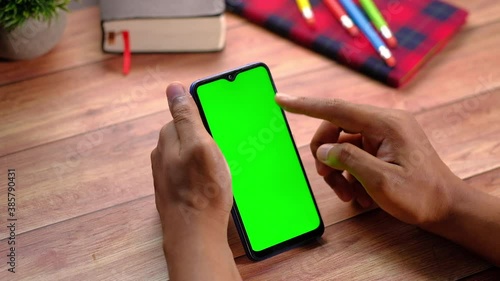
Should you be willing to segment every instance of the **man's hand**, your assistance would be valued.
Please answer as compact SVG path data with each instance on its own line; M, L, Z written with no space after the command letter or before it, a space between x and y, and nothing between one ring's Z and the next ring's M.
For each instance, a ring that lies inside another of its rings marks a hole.
M448 188L450 182L461 182L441 160L429 142L425 134L411 114L403 111L378 108L365 105L357 105L339 100L320 100L308 98L296 98L278 95L277 101L288 111L307 115L325 120L318 129L311 143L311 150L316 159L317 171L334 190L342 201L356 200L362 207L369 207L373 200L383 209L395 217L407 223L420 225L441 220L449 215L452 194Z
M340 100L324 100L309 98L299 98L278 94L276 100L285 110L325 120L317 131L311 143L311 150L316 159L317 171L334 190L340 199L344 201L356 200L363 207L371 206L373 200L384 210L395 217L407 223L414 224L458 243L474 251L498 265L500 264L500 245L497 240L500 235L500 199L471 188L451 172L435 152L422 129L412 115L406 112L363 105L356 105Z
M171 280L233 280L239 276L227 240L227 229L230 212L233 204L230 173L226 162L220 150L203 126L198 110L192 98L180 83L173 83L167 89L167 97L173 121L164 126L161 130L157 147L151 153L152 170L154 179L156 206L161 220L164 237L164 248Z
M227 231L227 225L233 201L232 199L231 178L227 164L218 147L203 126L199 113L194 101L181 84L171 84L167 90L167 97L173 120L161 129L157 147L151 152L151 157L157 208L165 231L169 231L170 222L185 225L202 225L209 228L215 228L225 235Z

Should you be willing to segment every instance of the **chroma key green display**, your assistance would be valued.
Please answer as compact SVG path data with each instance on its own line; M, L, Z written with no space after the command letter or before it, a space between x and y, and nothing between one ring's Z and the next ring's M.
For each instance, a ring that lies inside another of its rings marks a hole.
M258 63L195 82L191 87L191 91L197 103L208 130L220 148L229 165L231 173L235 204L233 215L248 254L252 259L261 259L274 254L308 239L321 235L323 231L323 224L283 112L274 99L276 91L269 71L266 65Z

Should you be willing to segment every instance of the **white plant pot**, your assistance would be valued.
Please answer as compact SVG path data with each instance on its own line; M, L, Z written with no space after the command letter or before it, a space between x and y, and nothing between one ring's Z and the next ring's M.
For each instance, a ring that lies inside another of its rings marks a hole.
M8 32L0 27L0 58L3 58L13 60L24 60L36 58L50 51L59 41L64 31L66 24L66 11L60 11L57 15L49 21L40 21L33 19L29 19L21 26L16 28L12 31Z

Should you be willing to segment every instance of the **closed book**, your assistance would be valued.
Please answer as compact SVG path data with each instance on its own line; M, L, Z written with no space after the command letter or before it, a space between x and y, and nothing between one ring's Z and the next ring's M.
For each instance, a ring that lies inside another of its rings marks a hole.
M397 62L394 68L387 66L364 36L351 37L331 13L323 2L318 0L311 1L316 22L314 28L307 24L298 8L295 0L277 0L273 1L255 0L225 0L228 9L269 30L341 63L382 82L394 87L399 87L409 82L423 65L446 44L465 22L467 17L467 11L441 1L431 0L373 0L384 16L397 39L399 44L396 48L391 50Z
M219 51L224 48L225 42L225 33L224 0L100 0L101 20L103 33L102 42L102 48L104 52L119 53L124 52L124 41L119 35L124 31L128 31L130 43L130 52L135 53L187 52Z

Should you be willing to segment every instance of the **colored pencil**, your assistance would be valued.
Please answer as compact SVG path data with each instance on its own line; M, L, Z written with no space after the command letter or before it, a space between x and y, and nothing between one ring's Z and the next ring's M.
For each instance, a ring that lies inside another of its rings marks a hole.
M380 11L372 0L360 0L360 3L363 8L373 24L376 28L382 35L388 45L393 48L397 46L397 40L393 35L386 21Z
M354 24L352 20L347 14L343 7L336 1L338 0L324 0L325 5L326 5L331 12L337 19L348 32L353 36L355 36L359 35L359 30Z
M313 11L310 3L309 0L296 0L297 5L303 16L309 25L314 26L315 24L315 20Z
M372 26L368 20L363 14L359 7L351 0L340 0L340 2L343 6L349 15L353 20L357 26L366 37L371 44L383 59L388 66L394 67L396 63L395 59L391 52L377 32Z

